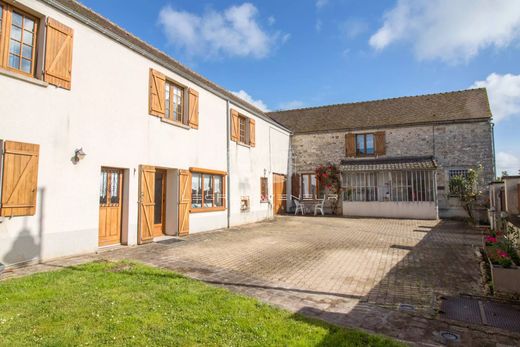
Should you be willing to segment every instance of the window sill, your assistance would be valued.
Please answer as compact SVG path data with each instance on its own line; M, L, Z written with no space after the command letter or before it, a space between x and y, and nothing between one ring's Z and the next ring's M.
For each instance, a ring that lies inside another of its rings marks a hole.
M49 85L47 82L37 79L33 77L29 77L22 74L18 73L2 68L0 68L0 75L1 75L9 77L37 85L43 87L48 87Z
M187 130L192 129L189 126L179 122L170 120L165 118L161 117L161 122L162 122L179 127Z
M243 147L250 148L252 148L252 146L248 144L238 141L236 141L237 145L239 145Z
M215 207L211 208L192 208L190 209L190 213L198 213L211 212L215 212L224 211L227 209L224 207Z

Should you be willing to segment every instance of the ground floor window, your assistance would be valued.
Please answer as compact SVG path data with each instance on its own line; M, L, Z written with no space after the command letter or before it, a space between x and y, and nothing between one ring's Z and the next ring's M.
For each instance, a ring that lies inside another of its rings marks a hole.
M379 171L367 172L343 173L344 201L383 201L426 202L435 201L435 172L432 170L405 170L401 171Z
M225 204L225 186L224 181L225 173L219 173L208 170L204 172L191 171L192 181L192 193L191 204L192 210L220 210L224 208Z
M318 199L323 196L324 192L315 174L309 174L301 174L301 190L303 199Z

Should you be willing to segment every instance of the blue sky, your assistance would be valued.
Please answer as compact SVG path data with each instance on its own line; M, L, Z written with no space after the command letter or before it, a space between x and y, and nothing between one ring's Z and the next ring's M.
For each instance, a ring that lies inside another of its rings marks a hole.
M363 0L237 1L223 0L215 1L156 0L144 2L140 0L81 0L86 5L215 82L265 109L272 110L303 107L459 90L477 86L487 86L496 125L496 143L498 174L503 170L515 175L520 169L520 0Z

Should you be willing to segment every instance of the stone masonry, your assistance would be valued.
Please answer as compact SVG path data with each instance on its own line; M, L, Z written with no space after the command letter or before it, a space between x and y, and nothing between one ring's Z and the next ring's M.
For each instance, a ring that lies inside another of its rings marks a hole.
M439 210L440 216L447 216L450 208L455 207L453 199L448 199L448 173L450 169L469 169L483 165L483 184L491 181L494 177L494 170L492 125L489 121L467 122L413 126L404 126L351 131L355 133L370 133L378 131L385 131L386 154L380 158L391 157L433 156L438 164L437 178L438 190ZM319 164L333 163L339 165L342 159L347 159L345 151L345 134L349 131L326 132L307 134L295 134L292 138L292 166L293 172L301 173L314 171Z

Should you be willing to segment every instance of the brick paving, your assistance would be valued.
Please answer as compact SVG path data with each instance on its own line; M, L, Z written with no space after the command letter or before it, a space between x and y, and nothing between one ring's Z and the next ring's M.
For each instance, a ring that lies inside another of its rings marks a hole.
M443 329L455 332L462 338L456 345L496 346L497 342L507 345L516 345L520 335L486 327L477 327L438 319L439 297L463 294L482 296L478 259L474 247L480 243L480 234L458 222L448 221L324 218L282 216L275 221L234 228L228 230L195 234L186 238L169 240L137 247L123 247L99 253L64 259L15 270L0 277L5 278L72 265L96 259L131 259L173 270L214 285L223 286L229 289L296 312L326 320L335 324L366 329L418 344L431 345L446 343L439 334ZM414 305L412 313L399 310L399 304Z

